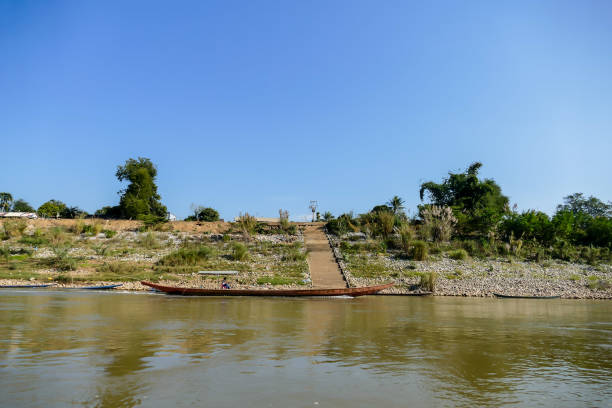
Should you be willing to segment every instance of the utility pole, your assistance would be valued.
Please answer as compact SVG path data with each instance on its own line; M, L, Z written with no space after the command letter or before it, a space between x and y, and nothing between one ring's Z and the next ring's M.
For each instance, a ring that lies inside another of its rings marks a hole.
M311 200L310 203L309 208L311 209L312 213L312 222L316 221L315 220L315 214L317 207L318 206L317 201Z

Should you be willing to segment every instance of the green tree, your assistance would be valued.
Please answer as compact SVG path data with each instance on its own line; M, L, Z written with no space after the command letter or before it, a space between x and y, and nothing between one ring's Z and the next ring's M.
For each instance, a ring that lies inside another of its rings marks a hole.
M29 203L22 199L18 199L16 200L15 200L12 207L12 211L19 212L35 212L35 210Z
M148 158L139 157L137 160L131 158L126 161L124 165L117 167L116 177L121 181L126 181L130 183L125 189L120 191L121 197L119 205L123 217L130 219L142 219L152 217L165 217L167 213L167 208L160 202L161 198L157 191L157 187L155 183L155 179L157 175L157 169Z
M501 220L502 216L508 212L508 198L502 194L500 186L492 179L479 180L478 171L483 165L477 161L469 166L465 172L459 173L449 173L449 177L438 183L431 181L421 184L419 193L422 201L427 195L432 204L439 206L447 206L452 208L454 214L458 221L456 230L463 234L472 234L485 235Z
M564 204L557 205L557 211L570 211L575 214L582 213L590 215L592 217L612 217L612 202L605 203L594 196L590 196L586 199L582 193L576 193L564 197Z
M548 215L542 212L533 210L529 210L522 213L511 213L504 217L500 226L501 233L508 239L512 237L520 238L526 240L534 240L545 245L550 245L553 241L555 234L555 230L554 225Z
M38 215L43 217L50 218L56 218L61 216L65 212L67 208L66 204L60 201L52 199L44 203L39 207L37 211Z
M10 210L13 200L13 198L11 194L7 192L0 192L0 211L7 212Z
M185 219L187 221L200 221L211 222L219 220L219 213L214 208L198 206L194 208L194 214L190 216Z
M392 208L392 210L395 215L400 215L398 214L403 213L404 207L404 200L398 196L396 194L395 196L391 198L387 204L388 206Z

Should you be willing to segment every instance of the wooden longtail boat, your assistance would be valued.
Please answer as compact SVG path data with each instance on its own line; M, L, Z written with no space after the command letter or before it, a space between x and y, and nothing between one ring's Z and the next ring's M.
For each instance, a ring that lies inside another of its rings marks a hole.
M495 293L493 293L493 295L499 298L523 299L557 299L561 297L559 296L520 296L506 295Z
M108 290L116 288L122 286L122 284L113 284L111 285L96 286L82 287L68 287L63 289L89 290Z
M141 281L142 284L171 295L198 296L256 296L279 297L312 297L347 296L354 297L374 294L380 291L392 287L393 283L367 287L355 288L319 289L281 289L277 290L271 289L212 289L188 288L166 286L160 285L145 281Z
M0 286L0 288L44 288L52 286L54 284L40 284L38 285L6 285Z

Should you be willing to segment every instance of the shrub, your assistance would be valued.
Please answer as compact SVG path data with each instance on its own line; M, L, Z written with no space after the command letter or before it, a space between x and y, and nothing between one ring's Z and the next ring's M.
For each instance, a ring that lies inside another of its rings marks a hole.
M592 290L605 290L609 288L610 288L610 284L608 281L600 279L595 276L589 276L588 278L588 282L587 286Z
M307 253L301 251L301 243L296 242L283 254L283 261L289 261L294 262L303 261L307 258Z
M384 238L388 238L393 231L395 221L395 217L393 213L386 211L381 211L377 213L376 221L378 228L381 234Z
M48 243L48 241L43 235L40 229L36 229L32 234L33 235L24 235L19 241L20 243L33 246L39 246L44 245Z
M108 247L103 245L96 245L98 246L94 246L93 249L96 255L100 256L104 256L107 252L108 251Z
M117 275L124 276L134 275L141 271L141 268L135 265L123 262L111 262L109 263L105 263L101 265L97 268L97 272L105 274Z
M405 254L408 255L412 241L414 238L414 231L412 227L408 224L403 224L397 229L400 239L401 247Z
M226 234L223 234L222 239L223 242L229 242L231 239L230 235Z
M241 212L236 222L240 230L246 235L251 235L255 233L256 225L257 227L257 222L254 216L252 216L248 213L243 214Z
M106 238L113 238L117 233L117 231L109 229L105 229L101 231L104 233L104 234Z
M468 252L463 249L459 249L448 252L448 257L455 260L466 260L468 257Z
M64 271L75 270L77 269L77 260L68 254L70 248L66 247L53 247L52 250L55 256L48 259L48 265L56 269Z
M248 249L244 244L236 242L233 246L232 251L232 259L239 261L242 261L248 258L249 253Z
M60 283L68 283L72 280L69 276L62 274L59 275L53 278L54 281Z
M18 237L22 236L24 232L27 227L27 222L24 220L5 220L3 223L3 239L6 240L11 238Z
M138 242L140 246L146 249L154 249L159 247L160 246L158 241L153 234L149 232L149 233L143 235L139 238Z
M204 246L196 246L194 247L189 247L181 248L161 258L157 263L158 265L167 266L172 266L195 265L202 261L210 259L213 256L214 252L210 247Z
M437 273L432 271L432 272L423 273L421 276L419 286L422 288L426 289L428 291L432 292L435 290L435 286L437 281Z
M428 205L421 208L420 215L423 220L423 224L421 230L425 238L438 242L447 242L451 237L454 227L457 223L457 219L455 217L451 208L447 206L446 207L433 205Z
M427 260L428 256L428 246L426 242L422 241L415 241L413 244L413 259L419 261L423 261Z
M98 235L102 230L102 224L99 222L94 222L90 224L85 224L83 228L83 233L85 233L89 235L94 236Z

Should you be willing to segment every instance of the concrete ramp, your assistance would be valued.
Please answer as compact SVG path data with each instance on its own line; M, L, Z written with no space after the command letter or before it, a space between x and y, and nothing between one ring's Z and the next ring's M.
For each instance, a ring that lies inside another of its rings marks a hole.
M313 286L317 288L346 288L347 286L344 280L341 272L336 262L332 251L330 247L322 226L307 226L304 232L305 247L309 252L307 259Z

